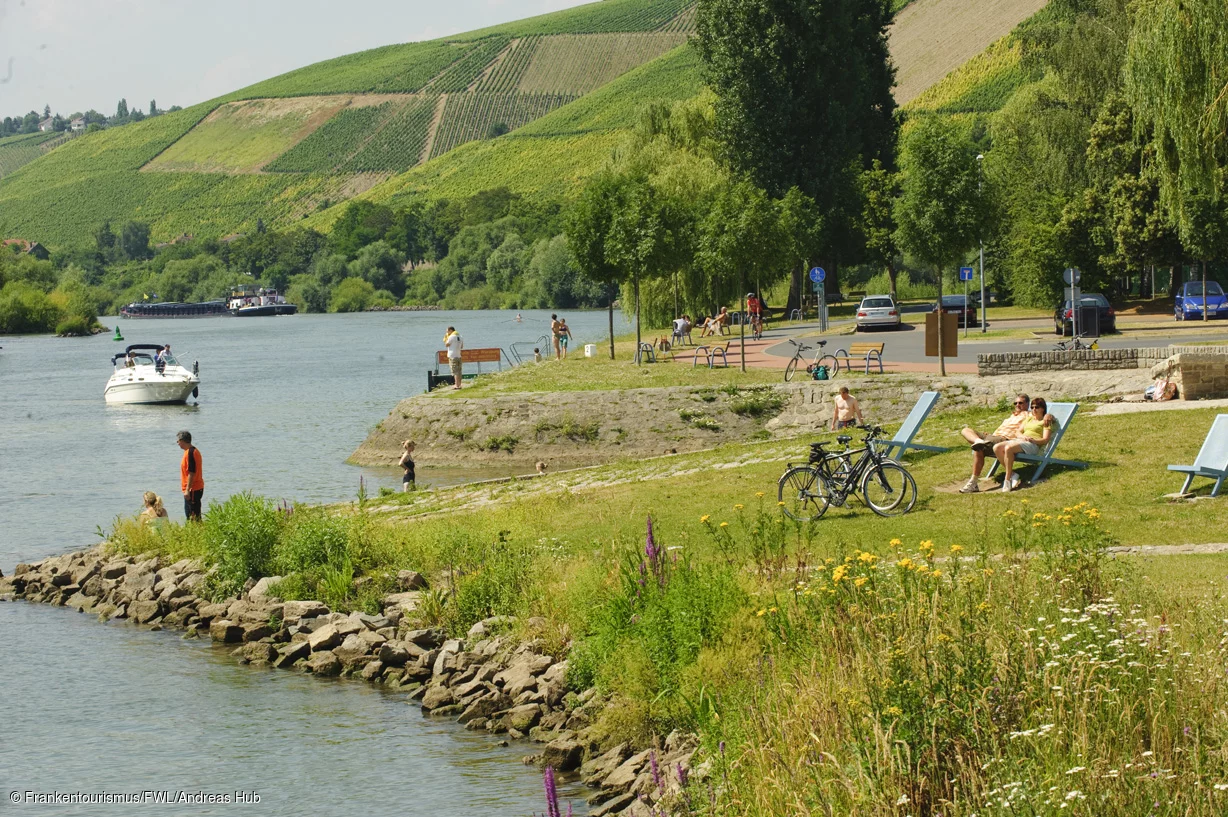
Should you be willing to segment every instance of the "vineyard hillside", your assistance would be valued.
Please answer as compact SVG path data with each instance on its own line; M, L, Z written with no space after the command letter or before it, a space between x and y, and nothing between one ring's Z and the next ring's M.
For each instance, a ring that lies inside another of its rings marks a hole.
M5 176L34 161L73 137L74 133L39 133L13 136L0 139L0 179Z
M215 235L252 230L258 219L275 228L300 223L327 228L345 202L357 196L393 203L419 190L436 196L459 196L502 185L527 194L567 195L604 162L648 101L686 99L701 90L698 56L685 42L695 27L694 0L604 0L575 8L435 41L387 46L304 67L187 109L120 128L87 134L30 161L30 146L0 144L0 234L28 235L52 246L84 243L102 221L146 220L157 240L180 234ZM980 0L990 21L979 19L973 0L896 0L905 7L892 31L892 48L899 66L901 102L912 99L944 75L924 43L936 37L942 65L974 57L1044 0ZM948 104L972 104L1003 87L1001 56L990 54L981 87Z

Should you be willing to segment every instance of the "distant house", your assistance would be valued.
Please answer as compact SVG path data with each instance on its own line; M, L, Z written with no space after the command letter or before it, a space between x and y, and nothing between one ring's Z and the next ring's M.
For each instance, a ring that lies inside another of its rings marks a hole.
M39 122L38 129L42 132L49 132L53 131L54 121L53 117L49 117Z
M41 244L24 239L16 238L2 240L0 244L5 247L17 247L20 253L29 255L40 260L47 260L50 256L50 251Z
M87 126L87 124L84 117L78 117L70 120L70 130L74 132L81 132L85 130Z

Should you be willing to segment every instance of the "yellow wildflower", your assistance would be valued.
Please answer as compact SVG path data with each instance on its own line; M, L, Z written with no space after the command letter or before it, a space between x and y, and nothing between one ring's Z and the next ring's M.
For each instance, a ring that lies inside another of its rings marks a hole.
M901 539L897 538L893 538L888 544L893 548L898 548L903 544Z
M832 573L832 581L833 585L838 583L847 573L847 566L842 564L835 568Z
M982 601L977 607L978 611L984 612L990 609L991 605L986 601Z
M1038 528L1043 527L1043 523L1041 522L1036 522L1032 523L1032 528Z
M867 552L860 552L858 559L859 561L872 564L880 558L874 554Z
M942 576L941 571L937 569L933 569L930 573L931 577L938 578Z
M778 501L777 505L779 506L777 507L783 507L787 504L783 501Z
M902 715L902 711L899 707L895 706L891 706L886 709L886 713L890 716L897 717Z
M778 608L776 607L772 607L768 609L770 613L776 613L778 612Z
M856 587L860 587L868 582L868 578L864 577L859 577L855 579L854 583Z
M767 495L765 494L767 493L761 491L756 493L756 497L758 498L762 498Z
M1040 512L1036 512L1038 513L1034 513L1032 518L1035 520L1044 519L1046 515Z
M1020 500L1021 504L1025 505L1029 503L1029 501L1026 497Z
M705 523L709 521L710 517L710 515L704 515L702 516L701 517L701 523Z
M907 570L912 568L914 564L910 558L906 557L896 562L897 566L903 569Z
M1016 517L1018 516L1017 512L1012 509L1008 509L1007 511L1003 513L1003 517L1010 518Z
M761 609L755 614L759 617L761 617L765 615L767 611L766 609Z
M722 528L728 527L728 523L726 522L721 522L720 525L721 529Z
M960 545L956 544L951 546L950 551L953 555L961 552L965 549Z
M741 510L745 507L744 506L743 504L735 504L734 509L737 510Z

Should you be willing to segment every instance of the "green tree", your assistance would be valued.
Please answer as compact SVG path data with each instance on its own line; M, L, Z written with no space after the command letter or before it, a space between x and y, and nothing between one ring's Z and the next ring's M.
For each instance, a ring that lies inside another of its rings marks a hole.
M358 312L365 310L376 298L376 289L370 282L357 278L347 278L337 285L329 302L329 312L339 313Z
M609 351L611 360L615 358L613 308L616 289L626 277L624 269L618 262L609 241L616 214L626 201L628 191L625 179L608 168L592 176L570 211L566 225L567 242L583 276L606 289L607 295L609 326Z
M677 213L668 199L655 189L647 177L626 177L625 196L621 206L614 212L606 242L607 257L622 269L625 281L630 281L635 318L637 359L639 346L642 341L640 286L641 281L661 275L663 271L673 268L676 260L675 228L677 224Z
M957 265L977 243L982 232L986 210L976 159L977 149L959 124L937 116L923 117L905 133L901 153L902 182L900 196L896 203L897 239L901 248L937 270L939 307L941 302L943 278L946 270ZM945 361L939 343L940 373L945 376Z
M1190 199L1219 197L1218 175L1228 164L1228 48L1228 19L1223 0L1140 0L1134 5L1135 21L1128 44L1125 87L1140 131L1150 132L1162 202L1182 228L1190 229L1192 214L1185 206Z
M143 260L153 256L153 252L150 246L150 226L146 223L134 221L128 221L121 228L119 239L119 246L126 258L133 260Z
M349 275L370 283L377 290L385 290L393 294L396 299L404 296L406 283L402 270L403 261L385 241L378 241L361 248L356 257L348 266Z
M344 255L348 258L354 258L362 247L383 239L393 224L393 214L391 208L363 200L350 202L342 212L331 233L330 241L333 251Z
M890 63L886 33L892 17L891 4L885 0L700 0L697 14L698 46L709 85L716 94L717 131L725 161L775 198L796 187L813 199L830 227L840 220L832 217L856 197L856 170L864 169L876 158L890 166L896 139L893 95L894 69ZM831 263L833 286L839 286Z
M148 117L154 117L159 115L159 111L157 107L156 100L151 99L149 106L149 110Z
M859 227L864 239L868 262L887 272L890 284L890 294L894 300L897 296L897 261L899 253L895 238L896 226L894 211L895 202L899 195L899 175L887 170L879 160L875 158L870 169L860 175L860 188L862 209Z

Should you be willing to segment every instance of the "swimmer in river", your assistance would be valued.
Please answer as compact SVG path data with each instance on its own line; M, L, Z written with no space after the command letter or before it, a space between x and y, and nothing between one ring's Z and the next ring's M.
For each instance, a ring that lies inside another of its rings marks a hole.
M518 324L522 322L522 317L520 313L517 313L515 320Z

